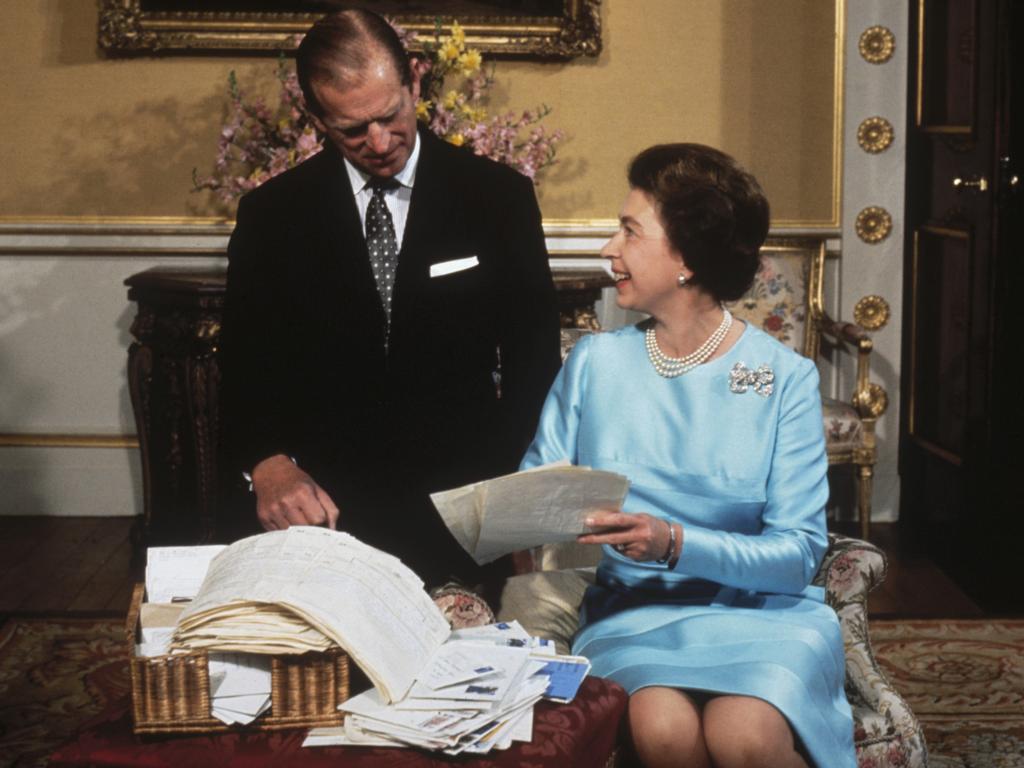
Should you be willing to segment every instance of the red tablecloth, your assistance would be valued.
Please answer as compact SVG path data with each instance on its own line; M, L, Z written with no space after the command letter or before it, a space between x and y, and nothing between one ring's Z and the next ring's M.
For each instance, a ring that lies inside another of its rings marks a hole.
M373 767L434 768L457 765L461 768L589 768L603 768L613 750L628 694L614 682L587 677L573 702L565 705L542 702L536 705L532 743L515 743L512 748L476 758L454 757L403 749L336 747L301 748L306 730L290 730L270 732L241 732L211 735L139 736L133 735L128 703L110 710L87 725L76 738L51 755L52 767L84 766L166 768L263 768L272 766L283 768Z

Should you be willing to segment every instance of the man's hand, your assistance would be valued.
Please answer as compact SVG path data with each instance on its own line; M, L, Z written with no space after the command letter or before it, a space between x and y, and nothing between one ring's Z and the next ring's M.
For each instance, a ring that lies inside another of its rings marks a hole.
M596 510L588 516L584 523L595 532L581 535L576 540L583 544L607 544L612 546L621 554L638 561L648 561L660 559L666 554L670 543L669 522L645 513L633 513L611 510Z
M282 530L294 525L324 525L335 530L340 511L328 494L305 472L298 467L286 456L279 454L261 461L252 471L253 489L257 497L257 516L262 526L267 530Z

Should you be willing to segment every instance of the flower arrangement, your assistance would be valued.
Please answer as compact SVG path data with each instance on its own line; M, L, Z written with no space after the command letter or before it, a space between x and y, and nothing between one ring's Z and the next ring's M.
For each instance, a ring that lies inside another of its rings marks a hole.
M536 182L538 172L555 162L556 148L565 135L559 129L548 132L540 122L551 112L548 107L490 116L486 108L488 92L494 82L494 65L486 69L480 51L467 47L463 28L456 22L447 36L442 36L439 26L432 42L425 44L426 57L413 59L416 74L421 78L421 96L417 106L417 118L444 140L513 167ZM279 102L272 108L262 98L246 99L233 71L228 78L229 113L220 133L213 174L204 177L193 171L194 191L211 190L226 204L231 204L241 195L322 150L322 142L305 107L295 71L283 58L278 62ZM416 34L394 27L408 50Z
M426 45L428 58L421 62L421 99L417 106L417 114L422 121L428 123L433 132L453 144L470 146L475 153L506 164L535 180L538 172L555 162L556 146L565 137L561 130L547 132L541 122L551 111L545 104L533 110L489 116L486 107L488 92L494 81L494 66L485 69L480 51L467 47L463 30L456 21L449 36L443 37L436 31L434 43Z

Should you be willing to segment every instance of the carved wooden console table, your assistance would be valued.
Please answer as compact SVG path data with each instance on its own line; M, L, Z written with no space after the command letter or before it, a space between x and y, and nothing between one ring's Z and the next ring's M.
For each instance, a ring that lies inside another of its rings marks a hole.
M127 278L128 298L139 306L131 330L134 340L128 351L128 378L139 441L143 475L144 511L140 545L145 546L210 542L215 534L218 498L219 400L219 373L217 349L226 277L222 268L198 269L152 268ZM612 282L602 271L559 271L555 275L562 326L597 328L594 306L602 288Z

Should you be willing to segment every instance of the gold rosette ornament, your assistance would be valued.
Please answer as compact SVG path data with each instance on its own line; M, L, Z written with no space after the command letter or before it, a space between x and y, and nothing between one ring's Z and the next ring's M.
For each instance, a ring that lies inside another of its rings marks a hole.
M892 143L894 136L894 132L892 124L882 116L868 117L860 123L857 133L857 140L860 147L866 152L875 154L885 151Z
M855 229L859 238L866 243L874 244L883 240L890 234L892 227L892 217L883 207L871 206L863 209L858 215L855 224Z
M890 317L891 311L889 305L883 297L875 295L868 295L860 299L856 304L853 310L854 321L859 325L867 330L874 331L878 330L886 325Z
M889 29L883 26L878 25L870 27L863 32L859 39L858 48L861 55L867 62L874 64L881 64L886 62L892 57L895 46L895 36Z

